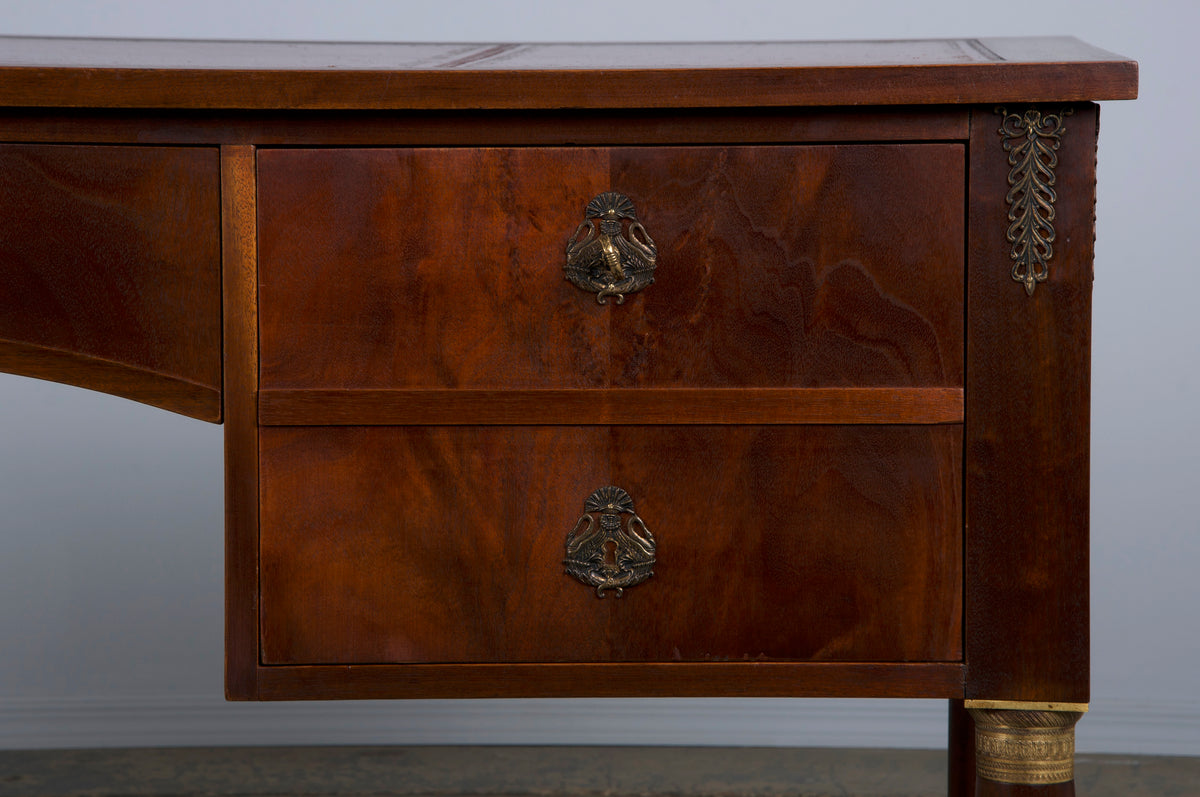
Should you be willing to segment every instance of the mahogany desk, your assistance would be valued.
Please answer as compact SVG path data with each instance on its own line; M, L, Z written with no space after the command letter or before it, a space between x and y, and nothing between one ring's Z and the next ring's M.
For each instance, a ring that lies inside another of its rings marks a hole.
M869 696L949 699L952 794L978 794L1072 793L1073 726L1088 701L1088 395L1097 108L1089 102L1136 96L1137 64L1068 38L727 45L352 45L0 39L0 369L108 392L226 426L227 692L229 699L550 696Z

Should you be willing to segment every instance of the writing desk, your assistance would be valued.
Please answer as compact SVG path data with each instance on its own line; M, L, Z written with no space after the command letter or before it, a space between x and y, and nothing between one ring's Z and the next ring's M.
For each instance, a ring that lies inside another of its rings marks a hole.
M1136 64L1069 38L682 45L361 45L0 39L0 268L0 369L85 386L226 426L227 697L238 700L557 696L869 696L949 699L952 794L1072 793L1073 726L1088 702L1088 411L1097 101L1136 96Z

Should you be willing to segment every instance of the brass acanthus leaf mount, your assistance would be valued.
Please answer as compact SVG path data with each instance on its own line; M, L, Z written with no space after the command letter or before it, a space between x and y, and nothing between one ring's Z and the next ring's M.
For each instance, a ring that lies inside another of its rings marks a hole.
M1010 166L1007 197L1009 225L1006 236L1011 246L1010 256L1014 263L1011 273L1013 280L1023 284L1028 295L1032 296L1038 283L1045 281L1049 275L1049 262L1053 256L1055 207L1057 195L1054 189L1061 137L1065 131L1063 119L1073 112L1068 108L1053 115L1031 108L1022 113L1010 113L1002 106L995 109L1002 117L999 133Z

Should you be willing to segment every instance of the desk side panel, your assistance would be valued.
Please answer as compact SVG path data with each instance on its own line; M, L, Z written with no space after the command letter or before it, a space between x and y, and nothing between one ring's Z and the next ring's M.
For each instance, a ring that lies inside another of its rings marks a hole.
M0 144L0 267L5 286L0 295L0 370L101 390L208 421L221 420L221 340L219 194L218 161L216 148Z

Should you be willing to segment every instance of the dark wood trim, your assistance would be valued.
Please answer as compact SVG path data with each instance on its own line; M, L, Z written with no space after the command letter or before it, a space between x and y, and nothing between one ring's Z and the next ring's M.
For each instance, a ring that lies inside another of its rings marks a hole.
M79 353L60 350L12 340L0 339L0 371L67 384L111 394L205 421L220 423L222 419L221 391L177 377Z
M225 412L226 622L226 698L234 701L258 698L257 672L258 660L258 434L254 396L257 383L257 262L255 149L247 146L221 147L221 171Z
M1049 278L1028 295L1023 284L1012 279L1006 198L1010 166L998 132L1000 118L991 106L973 111L969 169L967 300L967 359L964 454L966 525L966 649L968 698L1087 703L1089 690L1088 537L1090 340L1097 119L1097 107L1081 104L1066 118L1056 170L1055 227L1060 231L1049 266ZM1052 105L1041 110L1058 114L1064 106ZM1008 110L1028 109L1025 102Z
M677 424L938 424L963 422L963 389L945 388L659 388L508 390L464 390L420 389L388 390L260 390L257 417L262 426L311 425L552 425Z
M340 110L399 108L437 110L499 109L789 107L831 105L882 105L1082 101L1136 98L1137 66L1133 61L1116 60L1085 63L989 63L721 68L707 69L701 81L691 69L611 69L374 70L164 69L151 68L0 66L0 105L19 107L61 107Z
M311 666L260 667L258 672L259 700L333 699L552 697L845 697L942 698L961 697L963 666L956 663L852 663L733 662L727 663L567 664L468 665L464 664Z
M254 144L258 146L366 146L389 147L430 146L604 146L645 145L648 140L665 145L709 144L732 145L791 143L898 141L965 141L968 134L967 114L962 108L931 106L905 109L863 108L811 108L614 111L610 110L463 112L438 111L288 112L231 111L218 115L177 112L11 109L0 110L0 141L24 142L175 144Z

